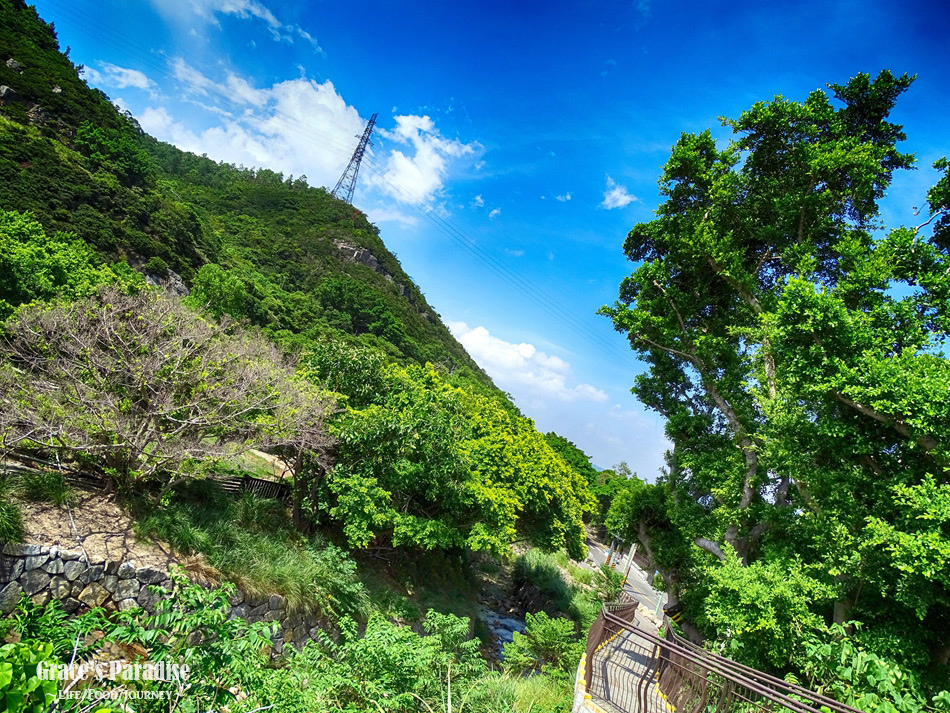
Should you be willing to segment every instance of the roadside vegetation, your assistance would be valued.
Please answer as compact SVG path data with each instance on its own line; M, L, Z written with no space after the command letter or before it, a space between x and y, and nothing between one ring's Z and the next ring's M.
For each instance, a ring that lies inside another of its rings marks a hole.
M145 649L151 660L188 660L196 674L177 710L282 711L561 713L567 710L582 637L603 602L618 596L619 574L583 568L585 523L602 524L626 541L639 541L689 633L724 655L815 688L871 713L950 711L950 504L946 341L950 322L950 163L940 158L920 225L883 231L877 206L895 171L912 167L914 156L897 149L905 134L886 117L913 78L863 75L797 102L781 99L757 104L730 122L737 139L726 146L707 132L680 138L660 180L665 200L655 220L635 226L623 248L637 268L622 284L618 303L602 309L649 367L633 388L642 401L665 417L672 451L657 483L642 482L624 464L599 472L575 445L554 433L542 434L468 357L363 214L294 176L221 164L155 141L84 82L47 25L22 0L0 0L0 47L26 70L0 62L0 83L16 91L0 108L0 456L31 458L43 467L0 477L0 542L17 542L25 533L19 502L38 500L66 508L73 498L64 471L93 475L135 519L138 536L166 540L180 555L201 555L226 584L208 591L179 578L159 613L90 611L75 618L25 600L2 625L0 692L10 709L45 710L57 689L30 677L38 661L89 655L101 641ZM495 669L481 656L469 622L479 575L511 558L513 545L526 549L513 563L515 584L535 587L550 609L531 613ZM283 593L292 607L320 612L339 633L271 661L266 625L225 618L228 581L251 591ZM286 502L221 492L220 478L264 473L288 486ZM254 449L280 465L263 469Z
M0 45L25 71L0 63L0 82L16 91L0 108L0 456L21 460L0 478L0 541L16 542L24 533L20 504L36 501L68 509L74 502L70 473L93 477L134 520L137 537L166 541L181 558L197 556L207 575L225 582L225 589L204 592L183 582L160 614L91 612L69 619L53 604L41 611L26 600L5 625L9 642L0 652L18 674L0 685L8 702L25 694L40 711L50 690L24 673L39 655L62 662L72 657L76 637L104 631L106 641L145 647L151 660L181 658L200 662L200 672L180 710L203 710L225 704L234 712L274 704L279 710L426 711L562 710L569 704L568 659L557 642L574 645L577 630L539 619L517 650L518 668L490 670L468 618L477 610L480 568L500 568L516 542L582 557L584 524L595 506L590 461L538 432L455 341L363 214L299 178L212 162L156 141L81 80L81 72L58 49L54 30L20 0L0 0ZM262 626L221 619L221 597L230 581L253 593L281 593L293 609L317 612L338 635L272 662ZM219 481L247 475L279 480L287 488L285 500L226 495ZM178 635L187 630L207 633L202 645ZM199 602L201 611L188 613L175 602ZM75 655L91 655L94 645L83 643Z
M792 677L865 711L947 710L950 698L950 494L946 436L950 423L946 389L950 376L946 351L950 262L950 162L934 161L935 186L914 198L922 213L912 226L884 227L878 205L897 171L913 168L916 158L900 145L907 136L888 116L915 80L884 70L876 78L864 73L797 102L780 97L756 104L733 120L722 120L735 137L726 144L709 131L680 137L659 180L663 201L654 220L634 226L623 249L636 268L622 283L618 302L603 309L649 369L637 378L633 392L667 419L666 433L673 445L664 475L653 485L630 479L613 498L605 521L610 532L641 545L659 571L671 605L682 605L684 628L727 656L777 675Z

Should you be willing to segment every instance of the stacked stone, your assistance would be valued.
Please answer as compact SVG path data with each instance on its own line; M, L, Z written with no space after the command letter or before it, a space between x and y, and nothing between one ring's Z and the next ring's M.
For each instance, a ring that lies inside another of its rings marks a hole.
M228 618L244 618L250 623L263 622L277 622L279 626L272 639L274 652L279 654L288 643L300 649L308 640L316 640L321 632L329 629L331 624L311 613L291 613L283 596L277 594L267 595L245 593L236 589L229 601L231 606Z
M83 552L32 544L6 544L0 557L0 612L8 614L15 608L24 593L41 607L53 599L59 600L67 613L74 613L82 607L90 608L98 606L122 610L139 607L152 611L158 598L146 585L158 585L170 589L171 583L167 573L152 567L136 568L132 562L107 561L87 562Z
M137 567L132 562L106 561L87 562L84 552L32 544L5 544L0 555L0 614L12 613L25 593L37 605L44 606L52 599L58 599L67 613L71 614L83 609L102 607L108 610L125 610L138 607L154 613L156 602L164 595L151 592L150 584L171 591L172 584L167 572L149 566ZM291 612L284 597L277 595L246 594L236 589L230 599L229 618L242 618L250 622L276 622L278 627L272 639L274 653L279 655L288 643L300 649L307 640L317 639L321 631L332 629L332 624L311 613Z

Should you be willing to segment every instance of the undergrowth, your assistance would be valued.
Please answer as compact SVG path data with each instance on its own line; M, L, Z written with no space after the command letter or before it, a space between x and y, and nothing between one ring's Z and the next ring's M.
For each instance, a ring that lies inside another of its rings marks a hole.
M22 540L24 533L24 529L21 512L17 504L8 497L9 487L8 482L0 477L0 543L15 542Z
M24 499L36 502L46 502L60 507L68 505L73 501L74 495L72 490L62 473L56 471L36 470L29 470L17 474L13 481L15 489Z
M204 554L208 563L248 593L279 593L285 597L291 610L314 609L334 619L346 616L365 618L369 610L369 600L365 589L357 577L356 564L344 551L319 537L305 538L293 529L286 507L281 502L247 493L234 501L213 481L196 481L181 488L166 506L149 508L138 520L136 531L138 535L155 537L167 542L180 554Z
M561 612L571 617L577 627L578 632L586 632L594 621L604 601L614 600L619 593L622 576L612 570L590 571L573 565L562 553L549 554L537 549L529 549L515 560L513 575L516 584L531 583ZM584 574L575 578L575 570ZM565 561L568 566L562 566L559 561Z

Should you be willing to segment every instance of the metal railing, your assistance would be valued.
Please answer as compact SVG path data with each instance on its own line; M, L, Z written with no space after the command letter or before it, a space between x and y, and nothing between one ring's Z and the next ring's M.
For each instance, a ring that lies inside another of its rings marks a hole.
M668 622L663 636L637 624L635 603L620 602L603 608L589 635L585 682L591 697L603 708L621 713L724 713L730 711L749 713L789 711L793 713L862 713L856 709L808 689L740 664L702 649L674 634Z

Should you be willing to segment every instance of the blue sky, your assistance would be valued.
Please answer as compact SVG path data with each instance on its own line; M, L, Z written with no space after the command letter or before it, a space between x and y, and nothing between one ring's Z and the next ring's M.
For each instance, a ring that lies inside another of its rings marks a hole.
M372 152L364 164L354 202L379 226L384 240L468 350L542 430L555 430L581 446L603 468L623 460L652 481L666 449L661 419L645 411L628 391L639 366L622 337L595 310L615 299L619 282L632 268L620 252L623 239L634 223L651 219L659 200L655 179L680 133L710 129L725 139L716 117L734 117L753 103L780 94L799 101L824 84L885 68L920 75L893 115L909 135L903 149L917 153L921 170L898 177L883 208L888 224L911 223L934 176L929 163L950 151L950 9L945 2L626 2L590 1L407 3L284 2L280 0L41 0L36 7L87 71L87 80L137 117L149 134L219 160L307 176L312 185L334 186L369 115L380 113Z

